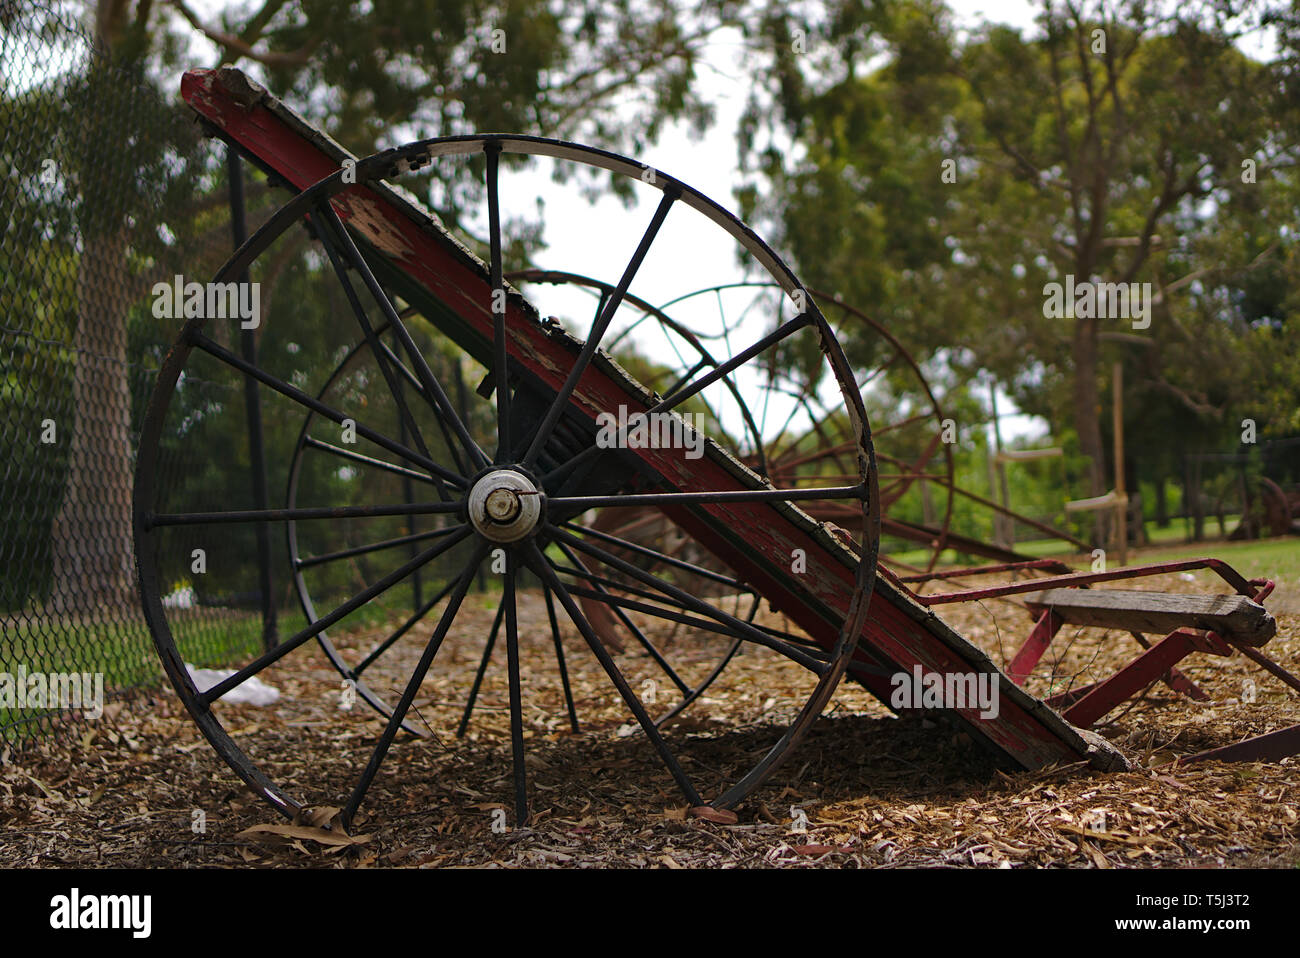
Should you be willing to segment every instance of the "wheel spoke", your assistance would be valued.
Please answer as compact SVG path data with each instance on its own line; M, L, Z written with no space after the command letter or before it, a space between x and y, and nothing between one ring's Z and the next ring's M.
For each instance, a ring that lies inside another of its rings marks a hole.
M320 201L313 215L319 217L324 228L317 231L321 243L373 355L381 374L396 405L400 423L413 439L419 452L427 458L432 459L422 434L408 406L400 385L381 350L377 335L347 274L336 246L337 233L344 228L328 201ZM435 475L434 481L441 499L450 499L443 481ZM335 240L331 242L330 233L335 233Z
M458 542L468 537L472 531L469 526L461 526L458 535L431 547L344 603L325 616L312 623L279 645L260 656L251 663L199 695L199 700L208 705L260 672L394 585L416 569L437 557Z
M669 411L715 382L722 379L755 357L796 332L814 322L813 314L806 312L793 318L731 359L721 364L690 385L677 390L647 410L647 414ZM593 445L566 463L556 468L543 478L543 484L551 488L574 469L607 451ZM614 445L621 445L625 439L624 430L620 430L615 439Z
M477 566L487 554L490 544L485 541L479 543L474 555L457 581L448 603L426 648L372 753L371 757L343 811L343 822L349 826L401 726L428 671L465 597Z
M289 521L317 519L371 518L375 517L454 513L462 510L463 502L434 502L381 506L357 506L294 508L218 512L155 514L148 517L147 527L274 521Z
M672 492L603 496L548 497L548 507L571 509L581 512L594 508L628 508L650 506L667 506L709 503L816 500L829 499L862 499L870 492L864 483L853 486L836 486L794 489L730 490L686 492Z
M715 622L671 612L668 609L687 610L688 606L660 592L639 587L588 571L585 565L581 568L553 565L557 572L603 586L607 589L646 599L655 604L638 603L634 606L622 595L614 596L615 601L623 602L624 606L672 621L730 636L737 637L734 632L724 630ZM820 657L821 647L809 638L750 621L749 625L771 637L816 650L812 653L815 658ZM751 599L758 599L753 592L747 593ZM575 587L570 588L577 594Z
M357 463L374 467L407 478L427 483L439 482L439 480L431 477L427 474L342 448L311 436L305 436L304 445Z
M527 773L524 748L522 703L518 639L516 599L516 581L517 569L514 549L507 552L507 571L504 586L502 606L505 610L505 620L511 727L512 759L515 787L516 827L525 827L529 820L527 797Z
M378 542L296 560L296 569L306 569L330 562L357 556L453 534L457 527L449 527L430 531L411 534L385 540Z
M563 540L577 549L599 560L604 564L676 599L687 609L717 621L733 629L733 633L785 655L820 675L825 669L825 665L814 660L803 651L786 642L772 638L752 625L707 604L679 589L589 543L585 542L557 527L547 525L554 540Z
M471 471L466 468L461 456L459 444L453 437L443 418L436 414L437 409L436 404L424 390L418 378L381 338L378 342L379 348L392 365L412 387L435 411L435 419L447 449L459 471L463 474ZM404 314L410 310L403 310Z
M585 570L586 566L582 568L562 566L553 563L553 567L561 574L583 579L627 595L641 597L659 605L652 607L657 610L665 606L674 609L685 611L688 606L659 590L653 590L630 584L626 582ZM780 638L787 638L788 634L763 626L750 624L754 627ZM685 621L678 619L671 619L675 621Z
M426 396L433 400L436 411L442 414L455 432L465 450L478 469L488 466L488 459L470 435L435 376L426 359L375 277L372 270L339 220L331 205L326 208L327 215L336 225L344 255L358 273L407 353Z
M691 806L701 806L702 801L694 786L669 748L662 735L574 600L534 541L527 540L525 546L528 556L527 563L552 590L584 638L664 762Z
M873 436L878 437L881 435L904 428L915 423L931 419L932 413L920 413L915 415L891 424L886 425L877 429L873 429Z
M660 606L614 595L607 590L599 591L569 584L570 592L577 596L593 599L613 608L638 612L729 638L743 640L745 636L738 636L735 631L729 630L715 621L672 612ZM761 626L754 628L787 642L804 644L808 648L796 660L802 665L814 670L817 663L822 663L829 660L829 654L806 638L794 636ZM580 569L556 569L579 578L588 578ZM594 585L598 580L609 586L610 581L593 575L589 579ZM642 594L628 588L630 594Z
M662 395L666 398L670 398L680 389L687 385L695 375L708 365L710 361L709 357L705 355L679 377L677 381L667 390Z
M340 425L350 417L293 386L249 363L218 344L202 333L192 332L189 341L196 347L309 409ZM465 478L440 466L432 460L353 420L357 434L442 478L453 487L465 489L467 482Z
M484 146L486 157L486 179L489 226L491 308L493 319L493 347L498 434L498 444L494 459L496 465L504 464L505 458L512 450L509 431L510 397L508 378L508 345L506 337L506 301L503 278L498 182L501 145L498 141L488 141Z
M561 526L571 532L588 535L627 550L703 578L753 594L752 590L742 581L668 555L595 528L567 521Z
M426 602L386 639L372 650L352 671L352 677L357 678L414 626L426 617L433 608L455 587L457 580L452 579L430 599Z
M456 731L457 737L463 737L466 733L481 686L492 655L505 612L505 605L504 600L499 607L492 626L464 708L462 717Z
M602 315L592 329L564 383L555 397L523 458L524 467L530 467L535 463L566 407L573 392L596 352L602 338L657 234L671 206L679 194L679 189L665 189L663 197L649 225L625 270L618 286L609 298Z
M882 374L902 356L901 350L896 349L891 356L891 358L876 368L861 381L856 384L860 392L865 389L868 385Z
M572 732L579 734L579 723L572 694L563 646L554 605L553 595L549 586L543 583L543 591L556 654L558 667Z
M607 603L619 620L651 657L668 678L684 694L689 694L690 688L670 665L659 650L642 631L634 624L620 605L612 601ZM561 543L557 543L571 563L575 565L582 575L587 575L589 571L583 562L574 553L572 549ZM595 589L597 600L603 601L607 598L612 598L601 583L590 580Z

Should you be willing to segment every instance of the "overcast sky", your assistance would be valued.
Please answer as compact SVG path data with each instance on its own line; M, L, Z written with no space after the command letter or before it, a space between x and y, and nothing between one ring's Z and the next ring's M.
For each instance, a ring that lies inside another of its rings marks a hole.
M583 273L613 283L618 280L662 194L638 183L637 203L629 208L609 196L593 204L579 196L572 185L558 185L550 179L551 161L545 159L525 173L502 172L501 197L503 214L535 217L541 201L547 247L537 259L545 267ZM636 159L688 183L730 210L735 208L733 190L738 184L736 137L737 122L748 95L743 58L745 54L738 34L723 32L708 46L700 81L702 93L715 107L717 120L702 138L694 138L683 125L668 126L657 142ZM744 278L734 242L703 217L679 204L673 208L631 290L657 306L700 289ZM959 27L972 27L984 20L1031 28L1037 4L1024 0L952 0ZM579 327L589 323L593 301L583 294L534 288L529 294L545 315L554 314ZM674 316L698 328L720 328L724 315L730 322L741 304L736 293L727 301L698 296L674 308ZM1008 397L999 398L1004 436L1028 435L1047 438L1050 428L1045 421L1017 415ZM754 340L775 325L773 312L754 309L734 332L733 345ZM641 350L665 362L671 359L671 344L653 332L648 324L637 328L637 340ZM222 4L210 0L194 4L208 16ZM210 64L217 52L208 44L200 63ZM858 307L871 314L872 303L855 303Z

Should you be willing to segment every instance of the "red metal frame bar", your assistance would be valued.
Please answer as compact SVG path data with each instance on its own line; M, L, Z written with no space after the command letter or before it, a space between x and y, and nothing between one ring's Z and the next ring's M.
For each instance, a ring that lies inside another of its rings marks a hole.
M1074 573L1024 581L980 589L915 597L916 601L927 606L979 600L1036 591L1055 586L1074 586L1200 569L1207 569L1216 573L1238 593L1259 602L1273 590L1275 584L1270 580L1247 580L1224 561L1207 557L1141 566L1133 566L1100 573ZM966 570L966 574L974 574L977 570Z
M1064 621L1049 609L1042 612L1029 636L1005 671L1013 681L1020 685L1024 683L1038 663L1058 631L1064 625Z
M1119 704L1169 673L1175 664L1194 651L1224 656L1231 655L1233 647L1214 633L1203 633L1188 629L1177 629L1147 650L1118 672L1090 689L1079 701L1064 712L1064 717L1073 724L1087 728Z
M1237 743L1204 751L1192 756L1175 760L1176 764L1187 764L1207 760L1232 761L1257 761L1274 762L1300 753L1300 724L1250 738Z
M972 575L981 575L1012 571L1047 569L1064 574L1073 574L1074 570L1063 561L1056 559L1045 558L1024 561L946 570L902 577L898 580L903 583L916 583L934 580L959 578Z
M1174 666L1193 651L1229 657L1236 649L1291 688L1300 692L1300 680L1252 646L1209 631L1179 628L1154 645L1138 632L1129 632L1146 650L1110 678L1046 698L1047 705L1059 710L1070 723L1088 728L1118 705L1156 681L1165 681L1172 689L1204 702L1210 697ZM1264 578L1247 580L1223 560L1202 558L1129 567L1101 573L1069 573L990 587L915 597L925 606L973 601L1038 591L1055 586L1087 588L1091 584L1193 570L1211 570L1241 595L1261 604L1275 589L1274 581ZM1300 724L1178 760L1187 763L1210 759L1224 761L1273 761L1300 753ZM1019 685L1028 678L1065 622L1049 608L1039 612L1029 636L1006 668L1007 675ZM909 584L983 574L1051 569L1069 570L1060 560L1044 559L899 577L882 570L882 574L906 590Z

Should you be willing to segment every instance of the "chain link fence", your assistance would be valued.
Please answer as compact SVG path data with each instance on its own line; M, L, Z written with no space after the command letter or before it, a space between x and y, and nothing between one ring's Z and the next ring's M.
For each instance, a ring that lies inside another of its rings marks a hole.
M161 679L151 639L139 609L132 552L131 501L137 435L160 360L176 334L175 322L156 319L150 309L152 284L183 272L214 271L231 247L224 147L204 139L175 94L175 77L151 77L142 69L100 53L84 27L61 6L6 5L0 25L0 205L9 221L0 239L0 628L0 744L37 738L92 710L93 703L68 701L69 690L91 693L86 677L109 697ZM260 647L263 637L258 595L222 605L200 603L190 589L172 596L173 624L188 662L218 665ZM176 486L196 469L191 448L162 456L159 481ZM196 383L210 402L240 407L244 399L236 383Z

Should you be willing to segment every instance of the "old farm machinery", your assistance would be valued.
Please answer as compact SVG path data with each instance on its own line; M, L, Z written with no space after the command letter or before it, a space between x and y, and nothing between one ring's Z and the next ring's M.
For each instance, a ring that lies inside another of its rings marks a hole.
M471 585L488 568L501 593L473 683L458 691L464 732L495 646L505 646L516 821L527 822L529 793L518 595L523 575L535 580L570 722L578 724L559 623L568 619L603 670L644 746L654 751L690 807L736 806L796 749L846 676L889 705L900 673L980 677L1000 690L997 710L960 702L946 712L1012 768L1083 762L1104 770L1127 768L1126 758L1086 725L1135 681L1132 669L1062 713L1029 693L935 614L931 606L991 594L986 589L919 597L911 587L955 578L933 569L948 519L915 535L932 549L918 568L892 572L877 563L887 497L913 481L938 481L947 453L930 437L885 460L874 446L861 391L826 313L775 252L731 214L674 177L606 151L531 136L485 135L423 140L358 160L235 70L187 72L181 93L202 122L293 194L213 277L223 285L260 270L306 230L319 275L331 276L337 315L310 333L334 370L322 384L305 382L284 350L251 363L200 316L188 320L160 372L141 435L134 510L143 607L169 678L203 734L244 782L287 815L319 798L275 780L229 728L225 694L316 642L352 689L380 713L381 727L338 800L351 823L399 735L429 733L417 716L448 636L467 619ZM163 598L200 531L237 535L268 524L283 526L305 625L210 688L195 686ZM516 154L623 177L656 197L656 209L616 282L508 273L502 236L501 171ZM296 437L282 508L196 507L157 468L167 443L203 428L193 391L222 370L289 409ZM759 332L721 349L630 288L666 220L679 215L734 242L776 297ZM744 764L717 770L685 760L699 743L671 722L718 680L740 649L801 665L805 682L773 693L767 737ZM1097 597L1130 628L1172 633L1136 664L1138 677L1168 673L1178 652L1259 649L1273 624L1259 603L1268 589L1225 574L1240 598L1213 608L1170 606L1154 619L1131 600ZM488 259L482 261L394 186L401 178L448 163L470 163L485 179ZM765 431L746 389L792 356L821 391L787 396L780 414L817 424L831 408L836 431L811 451L790 440L796 431ZM1062 622L1097 614L1069 601L1083 586L1144 570L1120 570L1112 575L1051 575L1003 586L1007 593L1031 592L1038 623L1017 666L1029 667ZM639 383L607 352L620 308L650 315L690 348ZM451 562L450 573L419 596L412 613L366 646L331 630L427 568ZM586 284L598 301L582 338L540 313L519 288L560 281ZM431 330L483 370L476 390L449 386ZM653 664L670 695L649 704L620 647ZM682 442L632 442L629 423L651 418ZM982 571L1062 572L1032 563ZM602 426L617 414L616 442L601 442Z

